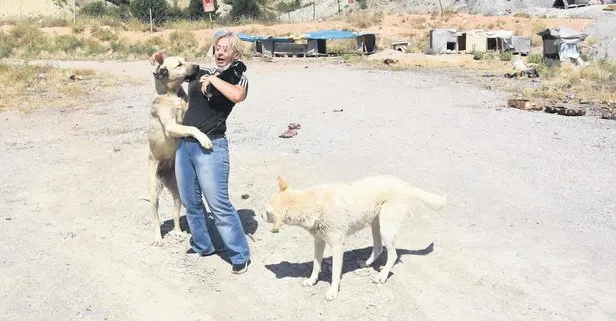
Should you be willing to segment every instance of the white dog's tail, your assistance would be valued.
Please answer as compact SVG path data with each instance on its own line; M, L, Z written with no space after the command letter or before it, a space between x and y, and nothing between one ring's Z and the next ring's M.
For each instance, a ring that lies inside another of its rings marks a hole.
M443 208L447 203L446 196L442 196L435 194L427 192L417 187L409 186L408 190L411 197L422 201L428 205L435 210L439 210Z

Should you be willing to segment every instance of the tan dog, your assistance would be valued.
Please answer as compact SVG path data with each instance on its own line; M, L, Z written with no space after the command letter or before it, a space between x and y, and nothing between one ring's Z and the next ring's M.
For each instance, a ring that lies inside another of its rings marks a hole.
M382 254L384 244L387 250L387 262L372 282L384 284L397 258L395 243L397 234L410 210L410 203L414 200L421 200L434 209L441 209L446 203L446 197L433 194L413 186L393 176L373 176L346 183L324 184L301 190L293 190L279 177L279 192L270 199L266 205L266 212L260 216L269 223L275 223L272 232L278 232L283 224L300 226L308 231L314 238L314 261L311 276L302 283L306 286L312 286L317 283L324 251L326 244L332 248L332 281L326 296L326 300L333 300L338 294L342 268L345 237L372 225L373 249L365 264L370 265Z
M151 108L148 134L149 146L149 152L148 161L149 165L148 180L150 207L156 223L153 245L162 245L162 235L158 210L160 193L164 185L169 190L173 198L174 204L173 214L175 234L182 234L179 223L181 204L174 169L177 144L178 137L194 136L204 148L211 148L211 142L207 136L195 127L180 125L187 108L188 97L182 87L183 82L197 76L199 69L198 65L185 62L183 58L174 56L165 58L163 53L159 52L153 56L151 63L156 66L154 73L154 81L156 93Z

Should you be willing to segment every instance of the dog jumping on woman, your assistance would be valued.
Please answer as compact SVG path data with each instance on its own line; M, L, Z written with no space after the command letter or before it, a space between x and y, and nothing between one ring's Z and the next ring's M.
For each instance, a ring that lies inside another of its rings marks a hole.
M312 286L317 283L323 257L325 246L329 245L332 250L332 282L326 294L326 300L334 300L338 294L342 269L344 245L347 236L363 229L370 225L372 230L373 244L372 253L365 263L368 267L383 253L383 244L387 251L387 260L385 265L374 279L373 283L385 283L397 257L395 241L398 231L402 229L404 221L411 209L410 205L413 200L420 200L438 211L447 204L446 197L427 192L393 176L385 175L368 177L347 183L335 183L318 185L301 190L292 189L282 178L278 177L279 192L270 198L266 205L266 211L261 214L262 218L273 225L272 232L277 233L284 224L300 226L308 231L314 237L314 254L313 269L310 277L302 282L306 286Z
M175 56L165 57L163 51L155 53L150 62L155 68L153 74L156 94L151 106L148 134L149 150L148 162L149 166L148 173L148 182L150 209L155 220L155 236L152 244L161 246L163 242L159 214L159 197L163 187L168 189L173 199L173 215L174 225L173 234L182 235L179 220L181 204L175 174L175 156L178 138L191 136L198 140L203 147L208 149L212 147L210 139L196 127L180 125L188 106L188 97L181 84L196 78L199 71L199 65L186 62L183 58Z

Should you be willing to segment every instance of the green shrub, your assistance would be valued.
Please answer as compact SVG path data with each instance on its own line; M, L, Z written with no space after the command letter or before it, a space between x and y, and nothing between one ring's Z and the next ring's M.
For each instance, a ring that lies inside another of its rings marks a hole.
M500 60L503 61L511 61L513 57L513 54L510 52L502 52L500 55Z
M108 26L93 26L91 30L91 34L96 38L102 41L113 41L118 39L118 35Z
M154 24L159 25L165 22L168 17L169 10L169 6L165 0L132 0L130 3L130 10L133 16L145 23L150 23L150 8L152 12L152 19Z
M191 32L177 31L173 31L169 36L168 42L168 46L170 51L175 53L182 54L192 53L197 49L198 43L193 33Z
M26 23L19 23L9 30L9 35L10 39L8 39L12 44L14 48L20 49L23 54L28 57L32 57L37 55L48 49L49 43L48 37L36 26Z
M262 17L261 9L258 4L256 0L233 0L232 4L232 8L229 14L232 19L237 20L243 18L254 19L258 19Z
M80 8L79 13L81 15L85 15L93 17L99 17L105 15L106 15L107 11L106 8L106 4L102 1L94 1L96 2L91 2L84 5Z
M543 54L539 53L532 53L534 54L530 54L527 58L527 61L528 63L537 64L541 63L543 60Z
M84 40L73 35L62 35L58 36L54 39L55 45L55 51L65 52L70 54L74 53L80 49L84 47Z
M10 57L12 53L14 48L14 44L12 43L11 38L10 36L1 31L0 32L0 58L5 58Z

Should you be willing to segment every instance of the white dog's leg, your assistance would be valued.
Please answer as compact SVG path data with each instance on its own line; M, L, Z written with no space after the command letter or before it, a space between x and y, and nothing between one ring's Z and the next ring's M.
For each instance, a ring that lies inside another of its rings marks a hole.
M177 237L181 237L185 236L180 227L180 219L181 201L178 188L177 183L174 172L169 172L164 178L163 182L165 186L169 191L173 199L173 213L174 227L171 233Z
M380 229L379 216L376 216L373 220L371 226L372 233L373 239L373 248L372 252L370 256L365 263L366 266L370 266L381 254L383 251L381 235Z
M311 275L309 278L303 281L303 286L312 286L317 283L319 274L321 270L322 261L325 248L326 244L323 240L318 238L319 237L314 237L314 256L313 267Z
M159 118L164 129L167 134L174 137L186 137L191 136L198 140L203 147L207 149L212 149L212 143L210 139L205 134L195 127L182 125L177 123L173 115L171 110L169 108L159 109Z
M373 280L374 283L385 283L393 266L397 259L397 254L395 246L396 236L397 238L398 227L407 209L405 204L401 202L386 202L381 207L380 215L381 236L387 251L387 260L385 265Z
M149 196L150 206L151 212L153 216L155 225L155 235L152 244L158 246L162 245L163 242L158 209L159 205L159 199L160 192L162 188L161 184L158 179L157 174L158 163L153 157L149 157L148 164L148 182Z
M343 242L339 242L332 244L332 281L329 289L326 294L326 300L334 300L338 294L341 277L343 261Z

